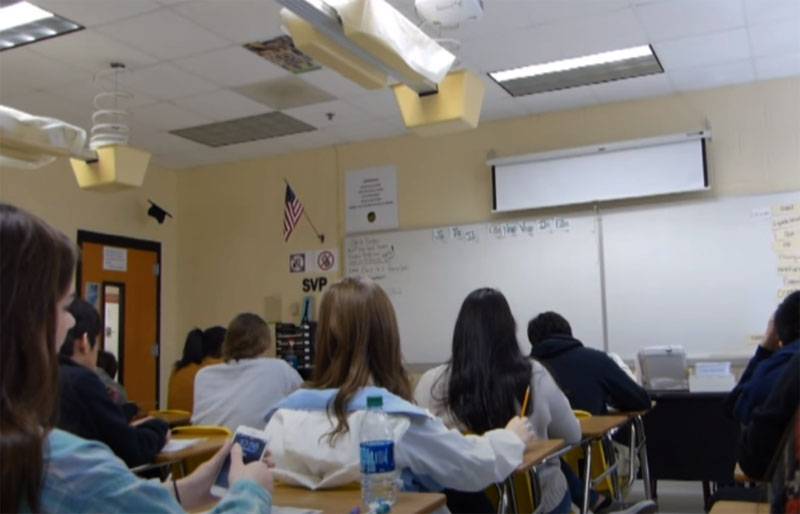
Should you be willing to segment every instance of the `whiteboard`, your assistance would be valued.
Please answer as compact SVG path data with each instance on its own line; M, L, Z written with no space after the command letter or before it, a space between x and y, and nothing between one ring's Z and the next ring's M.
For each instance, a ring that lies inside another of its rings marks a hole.
M682 202L635 208L621 208L605 211L602 216L609 349L626 358L633 357L641 347L657 345L683 345L690 357L727 356L747 356L754 350L754 341L748 336L762 334L778 301L775 293L784 285L779 274L777 254L774 250L771 208L779 204L800 202L800 191L780 194Z
M602 325L597 232L593 213L580 213L573 216L532 218L510 222L467 225L382 233L347 237L345 244L346 275L366 275L377 281L388 293L397 313L404 359L409 363L436 363L446 361L451 354L453 328L462 302L472 290L482 287L498 288L508 300L517 323L518 340L524 354L530 353L526 326L530 318L546 310L556 310L570 320L575 334L589 346L602 348Z

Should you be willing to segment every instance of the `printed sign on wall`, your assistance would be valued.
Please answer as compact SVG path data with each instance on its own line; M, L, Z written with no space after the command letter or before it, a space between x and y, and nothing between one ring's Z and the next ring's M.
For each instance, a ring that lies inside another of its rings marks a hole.
M346 179L346 232L351 233L391 229L398 228L396 177L396 169L393 165L348 172Z
M290 273L321 273L336 272L338 267L338 251L335 249L326 249L322 250L293 253L289 255L289 269Z

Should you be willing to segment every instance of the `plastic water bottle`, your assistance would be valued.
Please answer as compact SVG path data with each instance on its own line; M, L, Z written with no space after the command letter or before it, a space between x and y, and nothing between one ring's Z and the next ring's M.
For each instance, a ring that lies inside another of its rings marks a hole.
M397 477L394 458L394 443L391 428L387 417L383 410L383 400L381 396L372 396L367 398L367 411L363 419L361 427L360 452L360 462L362 478L362 498L364 505L368 507L371 513L384 514L389 512L397 497Z

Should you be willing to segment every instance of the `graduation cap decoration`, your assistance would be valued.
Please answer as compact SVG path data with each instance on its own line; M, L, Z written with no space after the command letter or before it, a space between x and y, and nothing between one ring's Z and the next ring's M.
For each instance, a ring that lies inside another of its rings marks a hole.
M173 217L171 214L151 200L148 199L150 206L147 212L147 215L157 220L159 224L163 224L163 223L168 215L171 219Z

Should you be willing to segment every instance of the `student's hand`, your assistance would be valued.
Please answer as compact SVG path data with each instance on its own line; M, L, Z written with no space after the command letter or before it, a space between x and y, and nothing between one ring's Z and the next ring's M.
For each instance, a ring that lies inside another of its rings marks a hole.
M780 348L781 344L774 325L774 318L770 318L761 346L765 349L772 352L776 351Z
M177 481L181 502L185 510L195 510L209 505L219 500L211 494L211 488L224 463L226 457L230 454L232 445L232 440L228 440L219 451L218 451L208 460L200 465L189 475Z
M275 466L271 459L271 455L268 451L261 460L245 464L244 465L243 461L241 448L238 443L233 445L230 453L231 459L231 463L229 475L229 483L232 485L240 480L248 479L256 482L268 491L273 492L273 481L272 472L270 468Z
M516 434L527 447L535 438L533 431L528 418L514 416L508 423L505 428L510 431Z

